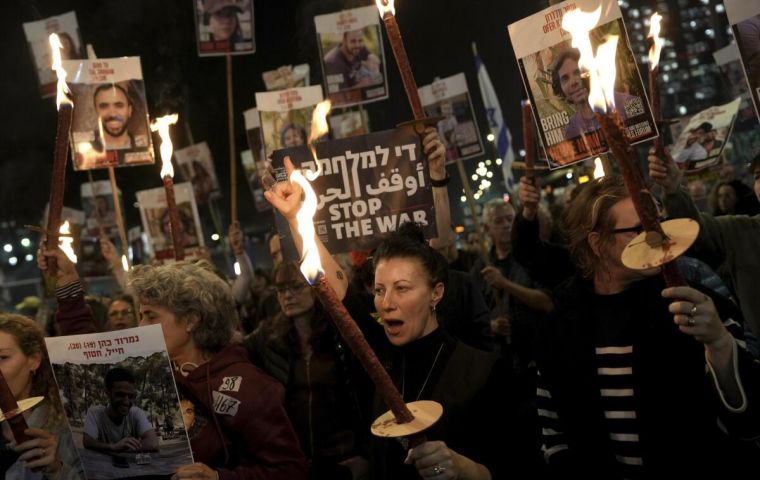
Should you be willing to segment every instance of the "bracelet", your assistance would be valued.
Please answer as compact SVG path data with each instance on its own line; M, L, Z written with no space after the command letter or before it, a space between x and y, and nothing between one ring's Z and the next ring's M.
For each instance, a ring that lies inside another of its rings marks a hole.
M447 171L445 178L444 176L444 178L440 180L430 179L432 187L440 188L442 187L446 187L449 183L451 179Z

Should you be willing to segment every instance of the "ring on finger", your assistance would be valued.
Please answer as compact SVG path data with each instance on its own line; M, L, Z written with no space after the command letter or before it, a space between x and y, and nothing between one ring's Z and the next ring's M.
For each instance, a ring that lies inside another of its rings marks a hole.
M433 467L433 472L435 475L439 475L445 472L446 470L446 468L439 465L440 464L435 464Z
M695 326L696 322L696 319L692 317L691 317L687 319L687 324L690 328L691 327Z
M693 305L691 309L688 314L689 317L693 317L696 315L697 311L697 304L693 304Z

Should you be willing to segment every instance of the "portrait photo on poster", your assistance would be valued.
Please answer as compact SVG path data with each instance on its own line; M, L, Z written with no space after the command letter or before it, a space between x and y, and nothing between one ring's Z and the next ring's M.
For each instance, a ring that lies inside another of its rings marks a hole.
M176 162L183 179L191 183L194 190L197 205L205 205L212 199L221 197L219 186L214 166L213 157L206 141L183 148L175 150L174 153Z
M125 57L114 59L64 61L63 65L71 77L69 84L74 104L74 113L71 130L72 156L75 170L86 170L103 168L152 164L155 160L148 120L148 111L144 84L139 57Z
M269 157L275 150L305 145L308 140L311 124L311 117L315 106L323 99L321 86L311 86L272 92L256 92L256 102L264 145L265 158Z
M132 478L162 478L175 472L178 467L192 463L192 452L180 407L180 403L160 325L154 325L100 333L45 338L53 372L87 480L104 480Z
M418 88L422 104L428 117L443 117L436 125L439 136L446 149L446 164L454 162L458 159L466 159L482 155L484 150L466 82L466 78L464 72L443 79L439 79L428 85Z
M388 98L386 63L378 14L376 6L367 6L314 17L323 75L323 82L327 98L331 100L334 107L353 105L377 101Z
M723 105L710 107L692 116L684 118L679 121L683 126L673 145L669 147L671 155L679 167L687 173L694 173L719 164L721 160L721 155L731 135L742 101L741 97L737 97L734 101Z
M147 233L156 261L163 262L174 258L170 214L167 206L166 193L164 187L136 192L144 231ZM181 242L184 247L186 259L198 258L200 248L204 246L204 239L199 217L192 184L188 182L174 184L175 198L180 225Z
M564 167L607 152L608 148L589 102L589 80L579 65L580 52L571 45L572 37L561 26L564 13L576 9L591 11L601 5L601 17L589 34L592 46L596 47L610 36L617 36L615 93L613 103L624 124L629 142L636 143L655 138L658 133L646 95L645 89L630 46L619 6L615 0L567 0L509 25L509 31L522 79L529 96L541 143L546 153L550 169Z
M51 68L52 63L51 48L49 38L50 34L57 33L62 46L61 53L62 60L83 59L83 48L76 15L74 11L32 22L24 23L23 28L36 70L42 98L55 96L57 90L56 86L57 80L55 72Z
M193 0L195 4L196 32L199 57L215 56L251 54L256 52L254 21L254 8L253 0Z

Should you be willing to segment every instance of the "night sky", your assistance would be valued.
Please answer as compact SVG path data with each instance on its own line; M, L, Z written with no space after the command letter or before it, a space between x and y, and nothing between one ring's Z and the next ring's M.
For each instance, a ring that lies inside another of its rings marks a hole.
M180 115L180 124L172 129L175 149L189 145L188 127L195 142L207 141L213 153L224 197L218 203L225 229L229 216L229 165L224 57L199 58L196 53L193 0L125 0L85 1L59 0L39 1L7 0L0 16L0 65L0 92L3 108L0 131L0 222L38 223L48 197L56 120L54 99L40 99L34 65L22 28L22 23L75 10L84 43L92 43L99 58L140 55L151 117L177 111ZM397 16L418 85L428 84L435 78L465 72L482 133L487 131L471 47L474 40L492 78L516 143L520 143L519 102L524 92L507 33L507 25L546 6L544 1L517 2L498 0L398 0ZM313 16L375 3L366 1L336 1L255 0L256 54L234 57L235 138L238 153L246 147L242 112L254 106L254 92L265 90L261 73L285 64L310 63L312 85L322 83ZM386 129L412 117L390 48L384 39L388 66L390 98L367 105L372 131ZM139 225L139 210L133 206L135 191L160 186L160 161L154 166L117 169L117 181L125 197L127 227ZM250 233L265 231L271 223L271 213L256 213L249 190L241 175L238 184L239 218ZM80 209L79 186L88 177L82 172L76 172L68 165L65 205ZM108 178L105 170L95 170L95 180ZM455 193L462 187L455 180L450 186Z

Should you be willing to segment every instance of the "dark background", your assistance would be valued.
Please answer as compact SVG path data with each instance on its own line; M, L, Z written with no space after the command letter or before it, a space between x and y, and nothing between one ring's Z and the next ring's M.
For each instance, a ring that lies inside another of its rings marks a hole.
M84 43L92 43L99 58L140 55L151 117L179 111L181 121L171 130L176 149L188 145L190 131L195 142L206 140L212 151L224 197L218 202L224 229L229 219L229 161L224 57L199 58L196 53L193 0L24 1L10 0L0 19L0 61L5 72L0 83L0 93L4 112L0 124L0 222L38 223L48 198L56 117L54 100L39 97L34 65L20 24L75 9ZM508 2L497 0L406 0L397 2L397 16L418 85L462 71L466 73L482 132L487 132L470 43L475 40L499 94L508 124L519 125L519 103L523 91L506 29L508 24L544 7L545 2ZM261 73L285 64L310 63L312 85L322 83L313 16L371 3L364 1L334 1L257 0L254 5L257 53L233 57L236 152L247 148L242 112L254 106L254 92L265 90ZM367 105L372 130L383 130L412 117L386 37L383 33L388 64L390 99ZM139 211L132 206L135 191L160 186L159 165L117 169L117 179L127 205L125 214L128 227L139 225ZM238 175L239 217L249 233L264 231L271 222L271 213L256 213L245 179ZM68 168L65 205L80 208L79 186L87 174ZM95 171L95 180L108 178L105 171ZM209 216L203 206L200 216Z

